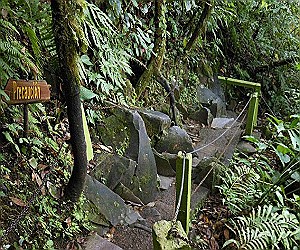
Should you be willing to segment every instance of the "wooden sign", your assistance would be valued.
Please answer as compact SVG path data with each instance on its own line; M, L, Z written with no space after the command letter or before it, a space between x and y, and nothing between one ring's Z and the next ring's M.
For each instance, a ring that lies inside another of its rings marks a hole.
M19 80L9 79L5 89L6 94L10 97L8 104L24 104L31 103L44 102L50 100L50 89L51 85L48 85L46 81L42 80Z

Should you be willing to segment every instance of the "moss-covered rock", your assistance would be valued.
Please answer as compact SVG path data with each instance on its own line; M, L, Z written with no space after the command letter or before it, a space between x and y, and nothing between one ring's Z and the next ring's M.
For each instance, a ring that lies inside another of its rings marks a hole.
M180 151L190 152L193 151L193 147L192 142L189 136L186 131L177 126L172 126L166 133L158 142L155 147L156 150L161 153L163 152L167 152L172 154L176 154Z
M153 244L154 250L190 250L191 248L187 242L179 238L183 238L187 239L186 233L185 232L180 222L178 220L177 222L161 220L161 221L156 222L153 226L152 234L153 236ZM179 237L175 237L177 236L170 234L171 231L177 233L175 234L181 236Z

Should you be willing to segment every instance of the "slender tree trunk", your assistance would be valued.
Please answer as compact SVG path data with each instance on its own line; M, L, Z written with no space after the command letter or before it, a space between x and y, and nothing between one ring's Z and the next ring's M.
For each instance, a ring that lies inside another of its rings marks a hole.
M185 48L186 51L190 50L199 36L204 33L204 32L206 25L207 20L211 13L213 6L213 1L209 0L206 0L204 4L204 8L201 14L200 18L194 31L192 35Z
M157 73L161 68L163 61L166 48L166 26L167 28L166 19L166 6L165 4L166 0L155 0L155 23L156 27L154 47L153 51L154 53L151 58L150 62L147 68L142 75L139 80L136 87L137 98L139 98L144 91L153 76L157 77Z
M84 186L87 170L86 142L85 141L82 117L80 97L80 78L77 63L80 51L84 50L84 36L81 31L80 22L81 15L84 7L80 0L51 0L53 25L60 67L60 76L62 83L63 91L66 99L67 109L71 138L71 142L74 158L74 164L72 174L68 184L65 190L65 197L75 202L79 198Z

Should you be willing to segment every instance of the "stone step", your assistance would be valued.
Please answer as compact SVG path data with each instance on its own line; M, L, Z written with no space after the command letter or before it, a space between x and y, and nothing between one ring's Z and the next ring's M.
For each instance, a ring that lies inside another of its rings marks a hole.
M88 237L86 242L84 244L83 249L86 250L121 250L123 249L116 245L102 237L97 234L93 234Z

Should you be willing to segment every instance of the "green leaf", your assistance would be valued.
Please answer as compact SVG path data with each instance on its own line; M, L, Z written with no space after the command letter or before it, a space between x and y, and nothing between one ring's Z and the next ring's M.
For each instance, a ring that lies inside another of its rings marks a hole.
M275 193L281 205L284 206L284 199L282 195L279 190L276 190Z
M82 115L83 125L85 138L86 144L86 148L87 160L89 161L93 159L93 151L92 144L89 131L88 128L87 122L84 110L83 105L81 105Z
M237 241L233 239L228 239L230 240L227 240L224 244L222 248L224 248L229 245L233 243L234 244L239 247L239 245Z
M276 148L277 150L283 154L292 153L293 153L292 150L285 145L281 143L278 143L277 147Z
M275 125L276 129L277 129L277 133L279 133L285 130L284 123L282 122L277 125Z
M3 96L5 100L5 101L9 101L10 100L9 96L5 93L5 91L0 89L0 96Z
M295 171L297 172L294 172L291 176L291 178L298 182L300 182L300 176L299 172Z
M33 157L30 159L29 158L29 163L31 166L32 167L35 169L36 169L38 164L36 159Z
M134 7L138 7L138 4L136 0L131 0L131 2L132 2Z
M253 136L243 136L243 138L250 142L257 143L261 142L256 138Z
M297 135L295 131L288 130L290 131L288 131L292 144L294 149L298 151L300 151L300 136Z
M283 165L286 165L284 164L290 162L290 156L288 154L284 154L280 151L276 149L275 148L275 152L279 158Z
M4 134L4 135L7 140L13 144L17 152L20 154L20 150L19 146L15 143L9 133L9 132L6 131L2 133Z
M80 86L80 97L82 101L89 100L98 96L98 95L93 92L92 91L88 89L83 86Z
M82 55L80 58L83 64L84 63L85 65L92 66L93 66L93 63L92 63L87 55Z

